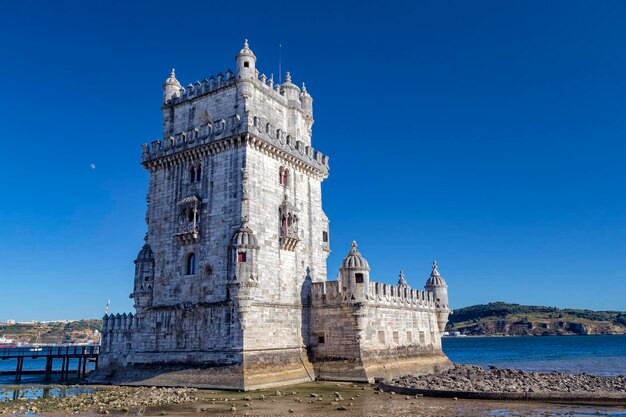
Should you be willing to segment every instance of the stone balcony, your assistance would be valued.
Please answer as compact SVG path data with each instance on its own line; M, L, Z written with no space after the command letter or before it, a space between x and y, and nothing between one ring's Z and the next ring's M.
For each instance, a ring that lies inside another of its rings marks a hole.
M198 242L200 238L200 230L199 225L195 222L190 223L185 223L178 226L178 231L175 235L180 242L180 243L184 245Z
M293 227L287 227L281 231L280 241L281 249L291 251L295 250L296 245L299 241L298 229Z

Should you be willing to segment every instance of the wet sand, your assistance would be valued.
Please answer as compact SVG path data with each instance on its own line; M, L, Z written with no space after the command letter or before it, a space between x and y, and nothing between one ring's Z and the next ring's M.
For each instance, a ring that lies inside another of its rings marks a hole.
M227 391L199 390L184 394L189 398L178 404L172 403L154 406L134 406L130 402L123 407L113 406L96 409L86 409L71 411L55 408L55 403L48 400L47 406L38 408L37 414L54 416L77 415L94 417L105 414L120 416L188 416L192 415L223 416L369 416L463 417L563 416L626 416L626 407L593 407L562 404L552 404L525 402L503 402L495 401L440 399L399 395L377 391L373 385L329 382L315 382L295 386L241 393ZM5 415L12 414L15 408L20 406L20 399L9 407L7 403L0 405L0 409L5 408ZM116 390L136 390L140 388L99 387L115 395ZM21 400L23 408L27 403L36 406L39 400L31 401ZM28 408L19 410L18 414L27 414Z

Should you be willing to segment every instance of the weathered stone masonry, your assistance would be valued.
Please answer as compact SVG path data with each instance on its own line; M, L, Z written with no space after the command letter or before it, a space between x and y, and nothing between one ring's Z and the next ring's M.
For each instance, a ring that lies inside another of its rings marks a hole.
M447 285L434 267L424 292L409 288L402 276L397 286L369 282L369 266L354 244L343 263L338 281L327 281L326 259L329 252L329 222L322 209L321 183L328 175L328 157L311 147L313 118L312 99L307 90L292 84L289 72L284 83L276 84L256 70L256 58L246 43L236 58L236 69L182 88L173 71L163 86L163 139L142 146L142 164L150 174L146 218L148 229L144 245L136 259L134 287L135 314L104 316L100 369L90 377L95 382L251 389L322 379L365 381L375 378L430 371L450 365L442 351L440 336L448 316Z

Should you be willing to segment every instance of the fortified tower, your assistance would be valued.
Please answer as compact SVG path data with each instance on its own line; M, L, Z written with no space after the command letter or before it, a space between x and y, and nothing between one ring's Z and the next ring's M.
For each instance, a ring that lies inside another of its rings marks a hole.
M256 58L246 41L236 58L236 72L229 70L183 87L173 70L163 85L163 139L143 146L142 164L150 174L146 219L148 230L145 244L137 258L134 291L131 295L135 302L136 314L126 316L124 328L113 337L105 336L101 365L114 370L125 379L163 385L187 385L191 376L198 385L245 389L311 380L314 374L304 349L308 341L310 283L326 280L326 258L329 252L328 222L322 210L321 183L328 175L328 158L311 147L313 119L312 99L306 89L294 85L288 72L284 84L276 84L256 69ZM106 318L104 332L118 325L115 317Z
M246 41L235 58L236 72L228 71L182 87L173 69L163 85L163 138L142 146L141 162L149 174L145 242L136 259L133 297L135 313L104 316L99 370L90 375L91 382L170 386L191 386L249 390L308 381L318 378L361 381L445 368L451 364L441 351L441 334L448 318L447 286L434 267L425 291L411 289L402 274L398 286L370 281L370 267L354 242L341 267L338 281L327 281L326 259L330 249L328 220L322 209L321 183L328 175L328 157L312 148L313 100L305 88L294 85L289 72L281 85L256 70L257 59Z

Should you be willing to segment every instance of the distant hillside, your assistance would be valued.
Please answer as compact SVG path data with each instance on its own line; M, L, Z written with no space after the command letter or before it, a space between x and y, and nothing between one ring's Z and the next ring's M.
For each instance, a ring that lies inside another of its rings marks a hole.
M457 309L450 317L446 331L458 331L467 335L575 335L598 334L626 334L626 312L581 310L573 309L560 309L555 307L535 306L528 306L498 302L478 305Z
M36 343L39 335L40 343L52 343L56 344L65 343L84 343L90 341L98 342L100 337L98 332L102 324L101 320L80 320L75 322L65 323L61 322L24 324L22 323L10 325L6 324L0 324L0 336L4 336L17 342L21 342Z

